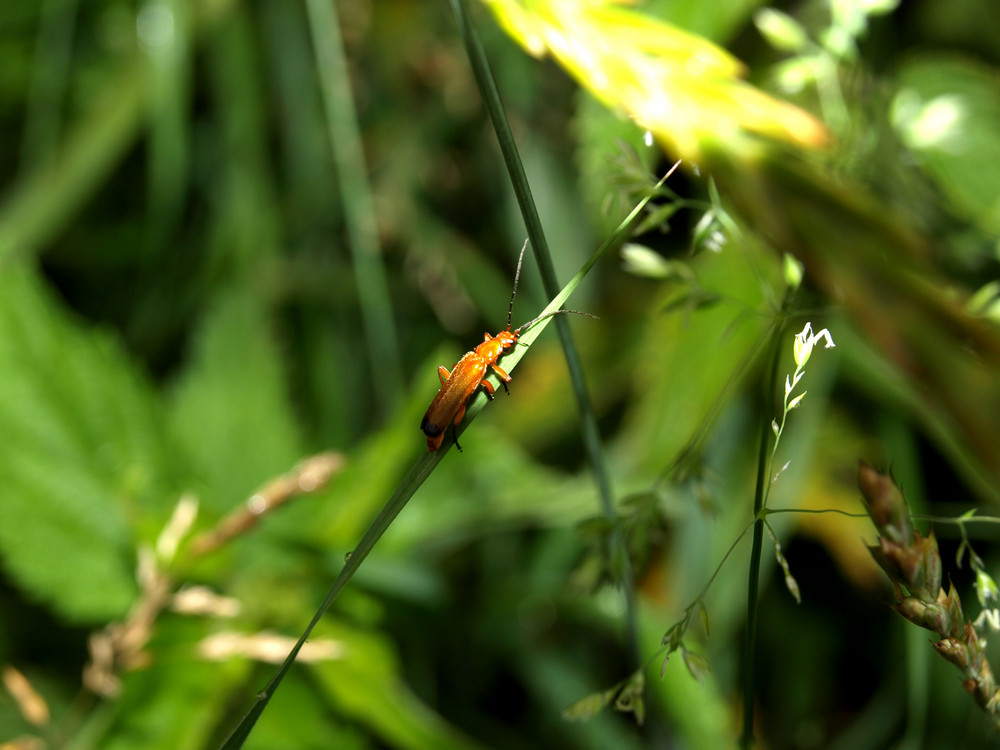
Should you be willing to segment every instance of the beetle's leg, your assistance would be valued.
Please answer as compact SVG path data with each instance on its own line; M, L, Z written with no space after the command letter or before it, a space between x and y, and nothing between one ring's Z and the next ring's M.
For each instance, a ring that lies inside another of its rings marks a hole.
M501 384L508 395L510 394L507 385L512 379L508 373L496 364L492 364L491 366L500 379Z
M467 402L463 402L456 412L451 424L454 442L459 451L462 452L462 448L458 442L457 435L457 424L460 423L466 411Z
M484 378L479 385L483 387L486 393L489 400L492 401L495 392L494 388L490 382Z
M452 421L452 433L455 444L459 451L462 452L462 448L458 442L457 435L457 424L463 419L466 409L466 404L464 401L456 412L456 414Z

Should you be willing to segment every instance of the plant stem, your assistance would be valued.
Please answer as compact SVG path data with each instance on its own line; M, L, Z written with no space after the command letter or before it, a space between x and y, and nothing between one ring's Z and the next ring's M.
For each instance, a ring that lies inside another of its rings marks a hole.
M746 636L744 648L743 703L743 726L740 741L741 748L750 748L753 743L756 639L759 586L759 577L764 527L763 511L770 477L769 447L772 435L771 423L767 418L773 404L773 393L780 356L781 332L785 326L779 322L774 328L771 362L764 381L762 399L765 411L761 419L761 430L757 465L758 471L754 499L754 523L749 571Z
M390 499L375 518L354 550L347 555L344 566L327 593L322 603L288 655L264 689L259 692L256 701L222 746L222 750L237 750L242 747L260 716L263 712L313 630L334 602L393 521L440 460L440 457L425 454L416 462Z

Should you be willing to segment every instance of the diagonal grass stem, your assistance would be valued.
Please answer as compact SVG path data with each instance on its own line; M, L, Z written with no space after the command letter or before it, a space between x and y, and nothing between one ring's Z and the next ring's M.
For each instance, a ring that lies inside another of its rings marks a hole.
M551 256L538 213L488 59L476 32L470 23L462 0L450 0L476 81L497 136L498 141L527 230L547 295L553 296L559 288ZM613 523L617 517L604 453L599 436L596 418L588 393L583 367L565 316L557 316L555 321L581 418L584 441L599 494L602 512ZM639 654L632 569L623 535L615 522L608 552L613 568L618 570L625 598L626 618L626 636L633 663L639 663Z
M374 204L363 156L360 131L349 80L335 5L327 0L305 0L333 159L340 191L365 335L371 372L378 373L379 395L375 402L385 415L393 410L403 385L397 332L393 318L393 310L381 254L378 246Z

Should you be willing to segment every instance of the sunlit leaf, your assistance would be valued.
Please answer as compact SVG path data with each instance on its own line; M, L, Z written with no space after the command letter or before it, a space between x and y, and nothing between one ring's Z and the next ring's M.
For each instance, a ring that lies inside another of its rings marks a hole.
M533 56L550 55L609 109L624 111L641 127L649 130L671 151L697 160L705 148L721 143L734 150L751 145L745 138L748 133L763 134L807 147L823 147L829 140L825 127L809 114L773 98L740 80L744 66L721 47L651 16L613 2L578 3L572 0L550 0L530 3L519 0L491 0L487 4L505 30Z
M7 570L27 589L71 620L90 620L123 615L135 593L134 521L157 519L177 499L170 487L170 447L164 439L164 420L151 389L113 337L82 327L47 293L32 270L8 264L0 276L0 430L6 438L0 456L0 477L6 490L0 506L0 545Z

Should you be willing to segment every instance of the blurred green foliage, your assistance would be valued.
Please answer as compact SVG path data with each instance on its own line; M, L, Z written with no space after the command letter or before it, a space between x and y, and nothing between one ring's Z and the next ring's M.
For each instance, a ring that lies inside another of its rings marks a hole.
M0 4L0 603L0 742L11 748L205 748L218 746L300 633L351 549L417 457L426 451L419 419L438 386L437 369L503 326L523 228L447 3L338 1L334 35L319 4L272 0L33 0ZM779 451L770 507L861 512L853 476L857 458L891 464L913 507L940 515L995 514L1000 493L1000 358L995 283L1000 275L1000 85L997 16L989 0L914 0L857 26L844 1L782 4L801 34L793 49L772 49L750 19L761 2L649 1L644 9L726 47L747 64L751 81L823 117L835 137L830 151L802 157L774 144L748 154L716 142L656 197L635 240L655 274L630 274L608 255L578 290L571 306L602 318L573 320L636 577L646 722L606 709L584 724L562 720L564 708L633 674L615 572L560 353L548 336L529 351L510 385L427 479L311 638L321 649L291 670L246 747L550 748L727 747L738 732L748 544L740 543L703 598L710 630L695 621L684 641L712 667L699 685L674 654L660 675L659 640L698 595L751 518L758 435L777 416L781 383L765 384L765 352L785 293L783 252L801 258L806 273L780 341L779 373L792 372L792 336L807 320L831 330L838 348L814 356ZM770 519L804 600L796 607L771 554L764 557L755 699L761 743L773 748L987 747L992 729L926 640L883 605L891 596L859 539L874 536L863 519L785 513ZM663 155L636 126L580 92L556 65L531 59L474 5L561 279L570 277L679 154ZM209 553L191 544L311 454L340 452L344 468ZM513 317L517 326L546 304L534 267L525 266ZM162 534L182 496L199 502L190 534ZM216 595L196 613L175 611L170 594L201 585ZM353 102L363 150L333 125L344 97ZM973 543L989 571L996 570L995 534L973 526ZM936 528L947 568L958 532L942 524ZM346 61L346 92L326 67L337 53ZM967 568L946 569L962 593L971 591ZM364 159L334 160L345 143ZM212 657L215 639L239 645Z

